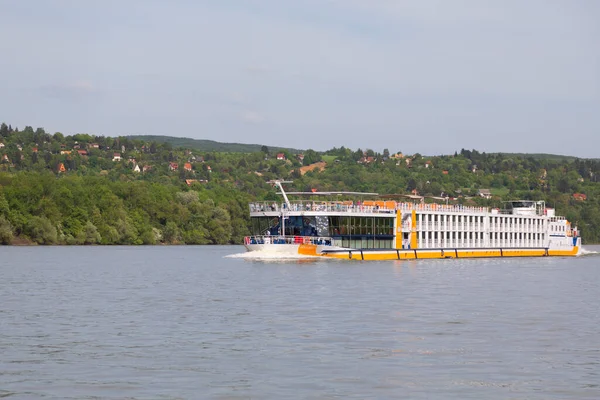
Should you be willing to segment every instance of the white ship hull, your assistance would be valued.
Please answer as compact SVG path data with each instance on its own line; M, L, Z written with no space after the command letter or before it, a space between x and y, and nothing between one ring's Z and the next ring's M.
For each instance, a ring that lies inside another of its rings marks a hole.
M282 204L270 203L250 203L250 214L255 235L244 239L247 250L274 254L319 256L334 258L370 260L438 258L576 256L581 252L581 238L576 227L572 226L566 218L554 215L554 209L546 208L544 201L512 200L504 210L456 205L446 205L418 203L400 203L393 201L289 201L279 184L286 202ZM322 193L329 196L336 193Z

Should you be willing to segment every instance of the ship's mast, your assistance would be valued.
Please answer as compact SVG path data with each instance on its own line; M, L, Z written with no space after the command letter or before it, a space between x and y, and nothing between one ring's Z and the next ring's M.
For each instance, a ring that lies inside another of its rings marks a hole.
M277 186L280 190L285 202L286 207L282 208L281 213L280 221L281 233L282 236L285 236L285 209L289 210L291 207L289 200L285 191L283 188L282 183L291 183L294 181L275 180L273 180L269 182Z
M289 200L285 191L283 188L282 183L292 183L293 181L273 180L268 182L272 183L277 186L280 190L285 202L288 209L290 209L291 206Z

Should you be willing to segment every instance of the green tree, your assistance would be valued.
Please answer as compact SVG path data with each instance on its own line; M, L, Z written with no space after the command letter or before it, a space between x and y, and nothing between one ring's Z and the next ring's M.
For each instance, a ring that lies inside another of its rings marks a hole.
M11 244L11 243L13 239L13 229L12 225L4 216L0 216L0 244L7 245Z
M51 222L51 221L44 217L33 216L27 223L25 232L30 238L30 239L39 244L43 244L48 245L57 243L57 231L55 226Z

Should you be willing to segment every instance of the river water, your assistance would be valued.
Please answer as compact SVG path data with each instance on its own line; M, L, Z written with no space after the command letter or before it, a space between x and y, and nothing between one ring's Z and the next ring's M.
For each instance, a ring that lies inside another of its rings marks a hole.
M600 247L588 246L589 255L573 258L555 258L362 262L318 260L268 260L247 258L241 246L98 247L0 247L0 397L19 399L375 399L403 398L420 399L600 399Z

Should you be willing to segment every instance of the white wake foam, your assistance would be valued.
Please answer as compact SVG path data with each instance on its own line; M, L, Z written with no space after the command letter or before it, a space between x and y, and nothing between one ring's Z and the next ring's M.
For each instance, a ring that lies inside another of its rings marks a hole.
M582 246L580 250L579 256L580 255L587 255L600 254L598 251L590 250L586 249Z

